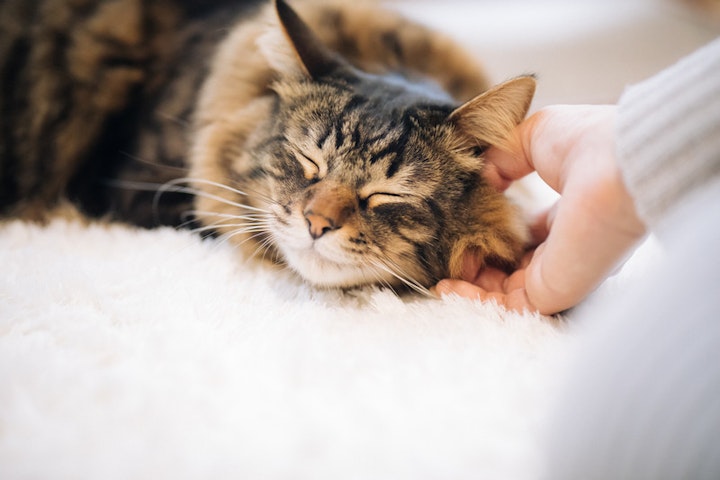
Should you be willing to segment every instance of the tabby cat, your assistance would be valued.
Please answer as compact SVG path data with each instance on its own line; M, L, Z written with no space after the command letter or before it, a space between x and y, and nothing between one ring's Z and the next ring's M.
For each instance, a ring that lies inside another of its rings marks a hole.
M315 286L347 287L371 283L408 286L421 290L440 279L461 274L463 252L471 248L490 265L512 267L522 252L526 234L515 208L481 177L485 148L505 142L509 132L526 114L536 86L532 77L520 77L489 89L483 74L472 59L449 39L370 3L297 3L296 10L283 1L265 2L162 0L5 0L0 7L0 215L43 220L65 198L86 214L142 226L199 224L197 230L223 236L249 253L287 265Z

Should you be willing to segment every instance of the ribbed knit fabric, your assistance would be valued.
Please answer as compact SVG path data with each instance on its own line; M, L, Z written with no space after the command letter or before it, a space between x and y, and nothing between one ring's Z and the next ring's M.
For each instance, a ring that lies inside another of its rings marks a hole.
M644 220L662 239L664 255L657 255L652 271L609 296L592 298L571 315L570 324L579 329L577 354L569 364L570 372L547 427L545 480L720 480L720 265L720 39L716 41L649 80L628 89L619 105L618 153L625 180Z
M720 38L648 80L626 89L619 103L618 116L618 157L626 183L636 202L639 214L649 226L654 227L670 207L678 203L701 184L720 174Z
M613 295L612 301L591 300L570 318L570 323L579 329L577 352L568 366L571 371L560 393L560 398L548 423L547 436L541 441L547 450L545 480L720 480L720 296L720 256L716 251L720 241L720 220L715 206L720 202L720 184L715 182L714 188L707 188L673 211L667 221L678 227L668 231L663 243L668 253L644 279Z

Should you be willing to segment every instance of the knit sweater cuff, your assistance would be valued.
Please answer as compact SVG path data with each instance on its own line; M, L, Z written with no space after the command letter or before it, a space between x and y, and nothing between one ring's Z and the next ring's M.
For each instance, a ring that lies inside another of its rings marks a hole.
M639 215L650 227L654 227L671 207L678 204L689 194L720 174L720 38L655 76L639 84L627 88L620 99L618 113L617 150L620 167L627 186L636 203Z

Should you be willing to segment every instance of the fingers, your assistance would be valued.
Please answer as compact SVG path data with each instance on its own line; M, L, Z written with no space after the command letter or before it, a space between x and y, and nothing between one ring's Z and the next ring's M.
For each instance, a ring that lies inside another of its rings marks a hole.
M559 205L562 200L558 200L550 207L536 215L529 223L529 229L530 237L529 246L533 248L538 246L546 240L552 227L554 221L556 217Z
M506 148L492 147L487 151L485 158L486 164L484 174L489 183L500 190L504 190L514 181L519 179L536 170L534 163L536 131L543 128L546 115L545 110L541 110L520 123L512 133Z
M485 301L493 299L496 300L503 298L504 294L500 292L490 292L479 286L461 280L451 279L443 279L436 285L435 290L438 295L456 294L463 297ZM502 300L498 303L502 304Z
M513 179L503 176L494 163L487 163L484 168L483 172L483 176L490 185L494 187L501 192L505 191L512 183Z
M601 282L644 233L644 227L634 213L633 202L625 188L615 160L615 126L616 106L554 106L544 108L520 124L515 130L506 150L495 147L487 151L484 175L492 185L502 189L535 169L543 181L561 195L560 200L549 210L538 217L531 227L533 245L538 245L531 260L523 263L523 276L503 279L489 270L474 266L477 273L474 277L463 277L475 284L451 283L441 286L459 294L484 299L493 299L510 308L531 305L542 313L549 314L564 310L577 304Z
M507 189L513 181L520 179L533 171L533 169L522 150L511 152L505 151L493 146L487 152L485 158L486 163L484 168L483 175L490 184L500 191Z
M475 283L452 279L446 279L439 282L435 288L435 293L439 295L455 294L463 297L485 301L493 301L509 310L520 312L525 311L539 311L536 307L532 304L525 290L525 269L520 269L509 275L497 269L491 268L484 268ZM531 258L529 253L525 258Z
M600 220L591 211L582 207L582 202L571 202L564 198L558 204L556 215L550 219L551 229L545 241L536 249L534 257L525 270L527 292L531 301L543 313L555 313L576 305L600 284L626 252L630 250L637 240L635 235L618 234L608 223Z
M464 252L462 273L460 279L491 291L498 291L505 290L509 281L517 281L517 277L524 275L523 271L531 261L533 256L533 250L526 251L520 261L516 271L509 275L503 270L485 265L485 258L475 250L471 248Z
M538 310L529 300L523 288L514 289L506 293L495 291L489 291L476 285L460 280L445 279L439 282L435 288L436 293L443 295L455 294L466 298L477 299L483 301L493 301L497 304L506 308L507 310L519 312L528 311L534 312Z
M525 290L525 268L531 263L534 251L528 251L521 260L518 270L509 275L505 271L484 265L481 258L469 249L464 256L463 273L462 280L452 279L443 280L431 289L435 294L440 295L453 293L465 297L484 301L492 300L508 309L518 311L528 310L533 311L538 311L530 302Z
M473 283L474 284L488 291L505 291L505 283L509 276L501 270L489 267L487 267L482 270Z

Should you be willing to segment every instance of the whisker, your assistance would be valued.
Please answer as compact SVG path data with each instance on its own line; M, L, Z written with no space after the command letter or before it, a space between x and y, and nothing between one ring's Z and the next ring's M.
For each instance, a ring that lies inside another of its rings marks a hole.
M191 181L185 177L184 179L176 179L162 185L157 191L153 203L155 209L159 203L159 199L164 193L171 192L189 193L197 196L217 201L221 203L239 208L263 213L267 213L267 210L232 201L219 196L190 187L180 185ZM212 181L191 180L196 183L203 183L219 187L240 195L246 195L244 192Z
M234 219L245 219L249 220L269 218L267 214L247 214L239 215L228 213L206 211L196 210L189 210L184 213L200 217L216 217Z
M241 196L254 197L262 200L270 204L277 204L277 201L276 201L267 195L255 189L249 188L246 191L237 189L225 184L197 177L186 177L173 180L176 183L196 183L214 186L218 188L221 188ZM244 207L252 209L249 205Z
M260 208L237 202L232 201L215 194L209 193L187 185L192 182L214 186L242 196L248 196L245 192L217 182L198 178L185 177L172 180L163 184L149 182L145 182L121 180L111 180L106 183L113 188L122 188L143 191L155 192L152 204L152 210L157 214L159 210L160 199L164 193L182 193L210 199L227 205L254 212L260 215L266 215L270 212L266 209ZM183 227L192 223L192 220L188 220L183 223Z
M193 125L190 121L183 119L175 115L169 114L157 109L155 113L166 119L167 119L185 128L189 128Z
M116 180L108 182L108 185L119 188L125 188L144 191L151 191L156 193L153 203L153 207L157 209L160 197L165 193L184 193L211 199L228 205L246 209L263 213L268 213L267 210L231 201L216 195L205 192L189 186L181 186L190 181L197 183L204 183L222 188L241 195L248 195L241 191L215 182L195 179L179 178L162 184L147 182L143 182Z
M185 177L181 178L177 178L166 183L174 185L183 184L189 184L196 183L208 185L224 189L233 193L243 196L249 196L246 192L232 187L228 185L217 182L210 180L194 177Z
M433 297L429 290L413 279L407 278L396 271L394 269L401 270L395 265L390 265L394 263L387 259L382 261L375 259L371 261L374 266L381 269L395 278L416 292L429 297Z
M219 237L221 238L220 243L221 244L227 243L230 239L236 236L247 233L254 233L246 239L242 241L239 245L242 245L248 241L256 237L265 233L268 230L264 228L259 228L252 231L239 230L235 230L222 235Z
M184 174L190 171L189 167L185 166L181 166L162 164L144 159L136 155L130 153L126 151L120 151L119 153L124 156L136 162L144 164L152 167L182 171Z
M242 220L247 220L247 224L261 224L269 226L271 217L267 214L246 214L240 215L228 213L194 210L184 211L184 215L192 215L193 218L181 224L179 228L183 228L189 224L193 223L197 220L202 220L207 226L220 225L225 221ZM213 217L219 219L212 223L207 223L208 218L212 218Z
M246 192L222 183L199 178L184 177L175 179L163 184L118 180L109 182L111 186L156 192L153 201L153 211L159 211L160 197L166 193L185 193L212 200L240 209L240 214L202 210L189 210L185 214L206 220L205 224L191 230L191 232L201 234L219 229L230 230L219 235L219 246L240 235L247 235L238 245L254 240L258 242L251 256L264 258L271 252L277 253L272 247L274 242L270 230L271 211L227 199L219 195L201 190L191 185L208 185L242 197L251 196ZM395 261L385 258L370 259L370 272L376 283L398 294L385 274L389 275L413 291L427 297L433 296L428 289L419 282L407 276ZM252 196L257 197L263 197L270 203L277 203L256 191ZM194 219L181 224L185 226L192 223Z
M212 222L205 221L203 226L225 226L223 225L232 226L226 222L231 222L244 221L244 223L236 225L260 225L271 226L270 219L261 217L257 218L242 216L238 216L230 215L228 216L219 216L219 219Z
M381 286L381 287L389 289L393 294L397 296L398 294L394 287L385 279L381 275L381 271L376 265L372 264L372 273L375 278L375 283Z
M427 288L418 281L406 275L403 277L417 286L416 290L423 294L427 296L434 297ZM397 263L388 259L387 261L397 272L402 270L397 264ZM414 261L415 259L413 256L412 258Z
M259 251L262 251L262 255L261 260L264 261L267 253L271 251L271 248L273 244L273 240L269 234L266 238L259 242L258 246L255 250L252 255L253 257L257 256ZM278 260L277 258L273 258L274 261Z
M109 180L107 184L114 187L145 191L150 191L159 193L174 192L193 194L207 193L193 187L186 185L192 183L199 183L213 186L224 189L236 194L243 196L248 196L248 194L242 191L220 183L204 179L188 177L180 177L164 183L146 182L119 180ZM230 202L222 198L221 201ZM213 196L208 198L217 198ZM245 205L237 204L246 207Z
M125 189L142 191L155 192L165 184L150 182L144 182L124 180L108 180L105 184L111 187Z
M215 230L222 227L222 228L245 227L241 230L236 230L231 233L241 233L258 232L267 230L267 225L258 225L236 224L224 224L214 224L196 228L189 231L195 233L200 233L211 230Z

